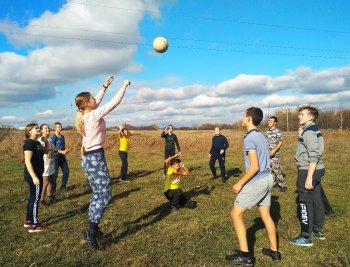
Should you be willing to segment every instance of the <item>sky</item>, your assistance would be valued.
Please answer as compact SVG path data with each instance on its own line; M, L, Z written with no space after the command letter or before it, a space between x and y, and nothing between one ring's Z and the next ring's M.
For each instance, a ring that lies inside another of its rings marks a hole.
M179 0L51 0L16 1L0 0L0 124L21 127L33 121L50 124L59 121L65 126L74 124L76 109L74 99L79 92L87 91L96 95L107 76L115 75L116 79L108 89L101 104L105 104L118 92L123 80L128 79L131 83L120 105L104 118L108 127L120 126L126 123L137 126L156 124L161 127L171 123L175 126L193 126L205 123L234 123L241 119L245 110L252 106L260 107L266 115L271 115L277 110L294 109L302 105L313 105L322 110L350 108L350 10L350 2L321 0L308 1L250 0L243 1L229 0ZM164 53L156 53L151 45L157 36L164 36L169 41L169 49Z

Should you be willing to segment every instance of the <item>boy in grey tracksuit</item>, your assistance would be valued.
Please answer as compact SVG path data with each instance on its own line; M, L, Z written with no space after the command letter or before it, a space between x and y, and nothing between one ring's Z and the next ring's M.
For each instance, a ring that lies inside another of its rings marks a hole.
M321 158L324 150L324 140L320 131L315 123L318 116L318 112L316 108L308 106L299 109L299 123L302 127L302 133L298 140L298 143L295 158L298 170L297 182L298 200L298 211L301 227L301 234L289 242L293 244L301 246L313 246L311 236L314 236L322 240L325 239L322 229L324 225L324 217L325 215L323 203L321 195L321 179L324 175L325 171L325 167Z

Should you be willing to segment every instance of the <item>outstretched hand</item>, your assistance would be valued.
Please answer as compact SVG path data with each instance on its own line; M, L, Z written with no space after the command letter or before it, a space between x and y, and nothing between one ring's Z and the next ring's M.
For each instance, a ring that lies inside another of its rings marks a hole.
M104 86L107 87L113 82L114 78L114 76L111 76L107 77L105 81Z
M124 80L123 83L123 87L126 87L130 85L130 81L128 80Z

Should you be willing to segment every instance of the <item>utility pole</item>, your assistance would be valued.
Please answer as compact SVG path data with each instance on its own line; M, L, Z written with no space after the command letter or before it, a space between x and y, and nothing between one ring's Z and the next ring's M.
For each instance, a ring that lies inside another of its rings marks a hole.
M288 101L287 101L286 116L286 122L287 126L286 124L287 132L289 132L289 112Z

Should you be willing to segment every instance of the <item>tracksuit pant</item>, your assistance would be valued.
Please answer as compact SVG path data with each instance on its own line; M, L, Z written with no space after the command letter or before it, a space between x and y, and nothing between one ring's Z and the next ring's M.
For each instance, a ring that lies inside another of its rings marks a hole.
M210 168L213 176L215 177L216 175L216 171L215 164L216 160L218 160L221 173L221 176L224 181L225 179L225 154L213 153L210 158L209 163Z
M111 181L110 183L109 171L107 166L104 152L103 148L92 151L86 152L85 153L82 159L82 167L87 177L92 191L92 195L90 201L88 218L89 216L89 222L98 225L103 214L112 196Z
M38 212L39 202L41 194L43 183L43 178L38 176L40 183L39 185L34 185L33 181L31 177L25 177L25 181L28 183L29 189L29 197L27 205L26 218L26 220L30 222L31 225L35 225L38 224Z
M127 179L128 165L128 156L127 152L123 151L119 151L119 156L121 160L122 163L121 168L120 178L123 180L125 180Z
M325 213L323 202L321 194L321 179L324 175L325 171L325 169L315 170L313 176L313 190L305 190L305 183L307 175L308 170L298 170L297 184L298 196L298 216L300 220L301 228L301 234L306 237L310 237L313 230L317 231L321 231L324 225Z
M182 207L186 204L187 200L181 188L177 189L170 189L165 192L164 193L165 196L169 201L172 207Z

